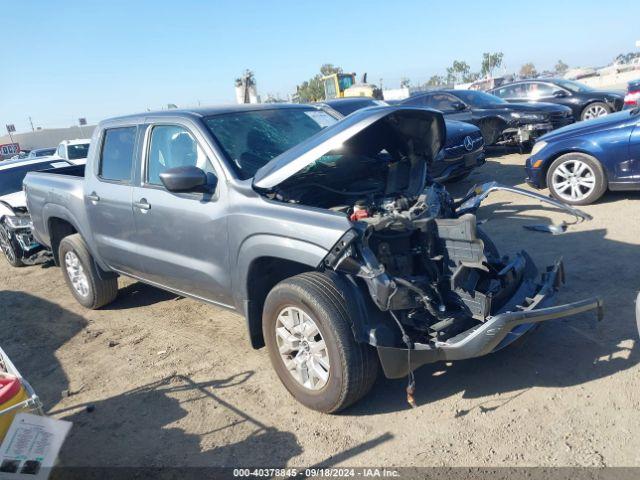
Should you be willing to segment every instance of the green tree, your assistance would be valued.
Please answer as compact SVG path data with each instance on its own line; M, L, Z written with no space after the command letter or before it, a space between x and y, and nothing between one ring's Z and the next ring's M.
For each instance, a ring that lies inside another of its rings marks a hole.
M343 72L342 68L334 66L333 64L323 64L320 68L320 72L310 79L301 83L301 84L296 87L296 94L298 101L303 103L320 101L325 99L324 84L323 85L322 77L336 73L341 73Z
M411 85L411 81L410 79L406 77L402 77L400 81L400 88L409 88Z
M519 75L523 78L533 78L537 76L537 72L535 67L533 63L529 62L530 63L526 63L521 67Z
M434 75L429 78L425 85L431 87L435 87L443 85L446 83L445 78L439 75Z
M464 82L470 72L470 68L468 64L464 61L454 60L452 66L447 69L447 83L451 84L460 83Z
M325 98L324 86L322 80L322 76L319 74L297 86L297 94L299 101L303 103L314 102L322 100Z
M555 66L555 72L562 75L568 71L569 67L566 63L559 59Z
M493 76L493 72L501 66L503 60L504 54L501 52L484 52L483 55L481 67L481 76Z
M323 76L327 76L336 73L343 73L343 69L339 67L337 67L332 64L323 64L320 68L320 74Z
M463 76L463 82L466 83L470 83L475 81L479 79L481 75L480 74L479 72L469 72Z

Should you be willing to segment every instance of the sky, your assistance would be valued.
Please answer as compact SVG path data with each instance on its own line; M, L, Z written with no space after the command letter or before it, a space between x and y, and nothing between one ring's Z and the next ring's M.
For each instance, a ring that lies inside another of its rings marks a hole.
M517 72L522 64L532 61L538 70L553 68L559 58L572 66L604 66L619 53L637 50L634 43L640 39L640 0L498 1L380 0L261 0L127 0L0 0L3 71L0 77L0 126L13 122L19 132L30 130L29 116L36 127L67 127L83 116L92 124L110 116L159 109L170 103L182 106L234 103L234 81L247 67L255 72L259 94L286 95L295 91L295 85L315 75L324 62L340 66L346 71L368 74L369 82L395 89L403 76L419 85L432 75L442 74L455 59L467 61L473 71L479 70L483 52L503 51L506 69Z

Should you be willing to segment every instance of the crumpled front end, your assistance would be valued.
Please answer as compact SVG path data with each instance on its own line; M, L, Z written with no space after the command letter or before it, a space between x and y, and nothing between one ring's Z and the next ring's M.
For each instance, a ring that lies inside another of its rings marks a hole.
M413 349L381 346L377 348L383 371L388 378L400 378L405 376L412 370L429 363L468 359L485 355L504 348L519 338L539 323L555 319L564 318L593 310L597 310L598 320L603 318L603 301L596 297L557 306L553 306L555 294L564 282L564 269L562 261L558 261L539 277L537 269L528 254L522 251L519 255L525 261L517 267L522 278L522 282L510 301L496 314L490 317L483 323L443 342L436 341L432 344L414 343Z
M441 185L431 184L417 199L395 198L372 204L360 201L352 214L354 229L348 232L325 260L325 266L349 276L367 292L370 306L368 317L358 324L357 338L376 347L385 373L390 378L402 377L421 365L442 360L459 360L481 356L504 347L523 335L536 323L594 310L602 317L602 302L598 297L553 307L554 295L564 281L564 269L561 259L540 275L531 257L524 250L510 258L500 254L487 235L478 227L475 213L484 199L493 192L503 190L539 199L575 216L578 221L590 220L590 216L579 210L535 193L491 182L474 188L460 202L454 202ZM559 234L569 225L527 226L530 230Z

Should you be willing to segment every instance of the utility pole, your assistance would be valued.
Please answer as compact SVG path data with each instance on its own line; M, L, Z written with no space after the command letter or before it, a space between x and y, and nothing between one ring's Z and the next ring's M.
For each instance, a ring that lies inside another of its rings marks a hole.
M35 131L31 116L28 117L32 130L33 133Z

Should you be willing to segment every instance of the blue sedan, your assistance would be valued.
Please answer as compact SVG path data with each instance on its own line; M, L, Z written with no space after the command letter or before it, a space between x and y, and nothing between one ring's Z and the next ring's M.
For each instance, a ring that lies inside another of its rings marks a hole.
M551 132L541 137L534 146L530 157L526 160L527 182L538 189L548 187L554 197L568 204L583 205L592 203L599 199L607 190L640 190L640 108L635 108L584 122L577 123Z

